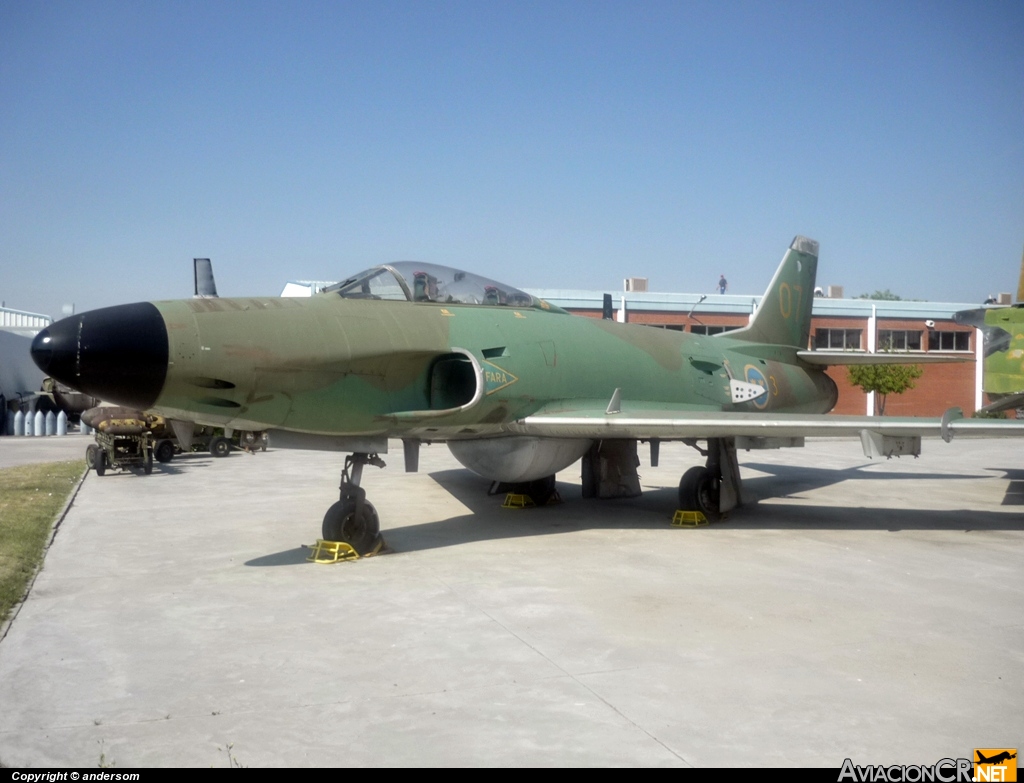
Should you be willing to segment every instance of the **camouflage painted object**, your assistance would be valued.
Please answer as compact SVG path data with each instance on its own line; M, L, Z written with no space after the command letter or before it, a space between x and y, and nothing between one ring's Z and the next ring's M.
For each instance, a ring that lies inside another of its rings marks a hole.
M923 434L950 439L954 433L1021 435L1024 427L1010 422L967 421L953 411L940 420L825 416L837 400L837 389L824 370L830 364L899 362L899 355L807 351L819 244L799 236L791 244L747 328L710 337L571 315L516 288L459 270L415 261L374 266L310 298L204 298L131 304L83 313L51 325L36 337L31 352L40 368L66 383L104 399L203 425L269 433L271 446L347 451L338 502L324 515L323 538L350 542L360 553L379 545L377 515L359 484L365 465L382 465L389 438L403 439L407 470L416 470L421 442L445 442L463 464L486 478L529 492L549 493L555 474L583 457L584 495L603 497L636 490L637 440L650 440L653 462L663 441L704 442L705 466L690 469L680 482L680 507L714 518L741 502L736 448L799 446L807 435L858 436L870 454L917 454Z

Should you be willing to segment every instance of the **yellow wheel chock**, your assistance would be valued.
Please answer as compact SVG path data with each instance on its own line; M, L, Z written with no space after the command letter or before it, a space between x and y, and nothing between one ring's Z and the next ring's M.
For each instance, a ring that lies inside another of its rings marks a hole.
M672 521L672 526L677 527L687 527L694 528L708 525L709 521L703 513L699 511L691 511L677 510Z
M319 539L311 548L311 554L306 561L322 564L329 564L360 559L381 554L387 548L383 536L379 536L373 550L361 555L349 544L342 542Z
M536 504L530 496L522 494L508 493L502 505L503 508L516 509L521 509L531 507L535 507Z
M311 553L306 561L322 564L329 564L358 559L361 557L348 543L318 539L315 545L311 547Z

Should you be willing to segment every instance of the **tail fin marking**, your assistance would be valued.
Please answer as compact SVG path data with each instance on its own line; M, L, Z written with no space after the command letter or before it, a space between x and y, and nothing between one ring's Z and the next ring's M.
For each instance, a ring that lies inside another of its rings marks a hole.
M792 242L748 326L728 333L729 338L737 338L759 343L794 346L802 350L807 348L810 329L819 245L816 241L798 235Z

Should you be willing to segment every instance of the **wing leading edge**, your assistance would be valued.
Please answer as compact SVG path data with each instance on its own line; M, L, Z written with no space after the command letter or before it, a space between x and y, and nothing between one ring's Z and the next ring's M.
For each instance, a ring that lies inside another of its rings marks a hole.
M896 352L884 353L847 352L816 350L797 351L797 357L807 364L820 367L829 366L878 365L904 364L909 365L920 364L953 363L975 361L975 354L953 354Z
M595 405L547 406L536 413L515 422L507 428L511 433L541 437L586 438L603 439L626 438L650 439L721 438L738 436L791 438L808 437L862 437L862 432L898 437L940 437L948 441L955 436L978 437L1024 437L1024 420L965 419L960 408L952 408L941 418L848 416L813 414L767 414L676 409L669 406L608 412L606 403L594 401Z

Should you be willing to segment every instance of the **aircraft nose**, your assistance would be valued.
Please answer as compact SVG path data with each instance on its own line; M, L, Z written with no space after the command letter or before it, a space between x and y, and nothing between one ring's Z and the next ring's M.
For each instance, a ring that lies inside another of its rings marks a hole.
M102 400L144 410L152 407L162 390L167 372L168 352L167 330L162 315L152 303L139 303L99 309L63 319L42 330L33 340L30 352L35 363L44 373L73 388Z

